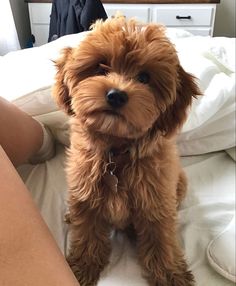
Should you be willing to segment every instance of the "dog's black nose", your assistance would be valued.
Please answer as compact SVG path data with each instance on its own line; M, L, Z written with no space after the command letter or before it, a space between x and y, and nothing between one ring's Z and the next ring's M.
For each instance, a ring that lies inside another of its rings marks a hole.
M107 99L108 104L114 108L120 108L126 104L128 100L128 96L127 96L126 92L116 89L111 89L111 90L107 92L106 97L106 101Z

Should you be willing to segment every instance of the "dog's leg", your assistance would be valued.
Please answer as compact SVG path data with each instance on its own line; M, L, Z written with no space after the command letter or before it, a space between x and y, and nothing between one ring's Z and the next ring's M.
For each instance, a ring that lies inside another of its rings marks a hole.
M79 217L76 213L76 218L70 217L70 228L71 226L70 235L71 240L69 254L67 260L70 266L81 286L95 286L99 278L101 272L109 262L109 256L111 251L110 234L110 229L108 225L102 221L98 219L94 213L90 213L87 209L86 211L80 211Z
M179 176L179 178L177 188L177 206L178 208L180 204L184 198L186 194L187 190L187 178L184 171L182 170L181 169Z
M136 220L135 226L137 233L137 248L140 262L144 270L144 274L151 286L194 286L194 278L190 271L187 270L187 265L183 257L183 254L177 242L175 231L175 219L171 215L167 213L166 216L159 219L150 221L143 217Z

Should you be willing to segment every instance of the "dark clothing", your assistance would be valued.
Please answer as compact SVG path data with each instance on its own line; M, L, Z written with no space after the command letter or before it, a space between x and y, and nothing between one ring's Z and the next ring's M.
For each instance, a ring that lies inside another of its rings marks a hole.
M48 40L49 42L64 35L77 33L88 30L90 26L95 20L100 19L106 19L107 17L106 13L102 4L100 0L53 0L50 21L49 36Z

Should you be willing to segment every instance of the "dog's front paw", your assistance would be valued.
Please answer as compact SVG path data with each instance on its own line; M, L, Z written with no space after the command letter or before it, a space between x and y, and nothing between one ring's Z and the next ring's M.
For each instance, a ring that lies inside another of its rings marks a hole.
M68 257L67 260L68 263L76 278L80 284L80 286L93 286L97 285L97 282L99 278L100 272L96 266L94 265L89 265L81 260L72 258L74 257Z
M150 286L194 286L195 284L194 276L192 275L191 271L187 271L183 273L167 273L164 278L163 276L156 280L155 281L149 280L150 282Z
M195 280L193 274L192 275L191 271L186 271L186 272L178 274L175 273L170 276L170 283L167 285L174 286L194 286L195 284Z

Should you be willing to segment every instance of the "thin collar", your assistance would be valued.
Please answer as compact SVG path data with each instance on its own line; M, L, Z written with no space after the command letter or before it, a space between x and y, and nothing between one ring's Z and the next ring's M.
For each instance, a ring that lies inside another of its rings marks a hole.
M108 153L109 153L109 156L112 157L116 157L122 155L128 154L130 152L130 148L126 146L124 149L124 147L118 148L111 148Z

